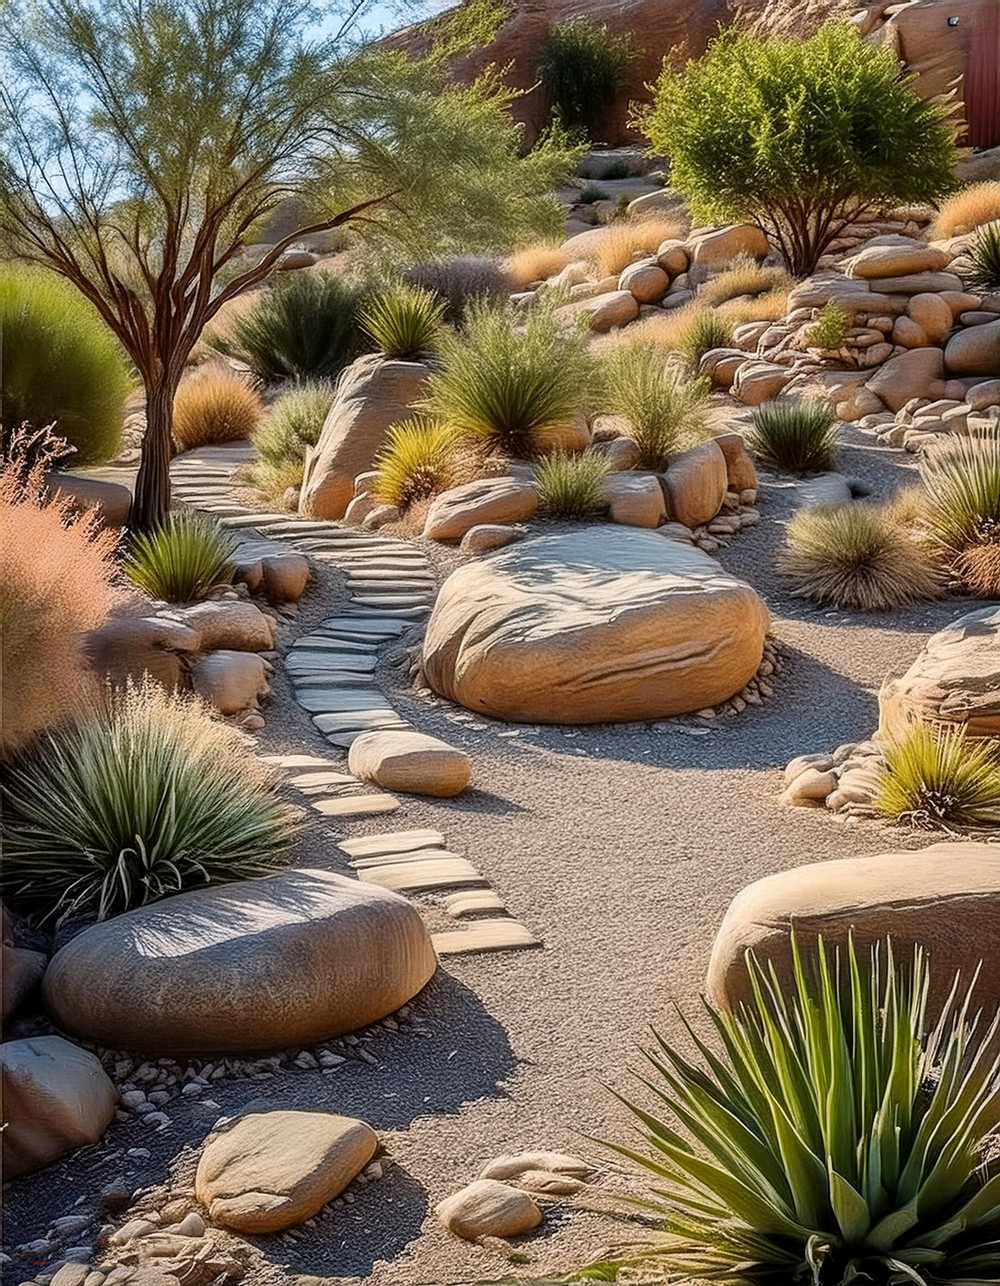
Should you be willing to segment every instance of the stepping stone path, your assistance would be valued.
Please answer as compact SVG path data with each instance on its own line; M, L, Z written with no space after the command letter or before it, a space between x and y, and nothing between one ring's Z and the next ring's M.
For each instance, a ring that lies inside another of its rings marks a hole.
M256 556L271 542L277 550L289 547L346 572L350 601L341 612L294 642L283 662L300 705L329 744L345 753L360 734L371 729L414 730L391 706L373 679L380 648L429 615L438 588L434 573L422 552L408 543L319 520L302 519L285 513L253 512L240 504L234 494L234 474L256 456L252 445L241 443L202 448L176 458L171 468L174 497L183 503L213 515L242 544L252 545ZM361 882L408 894L440 895L439 906L464 927L431 935L439 955L541 947L540 939L508 915L501 899L467 857L448 851L442 833L431 830L410 830L341 842L341 846ZM285 784L303 796L318 816L348 820L396 811L401 803L394 795L378 792L327 759L306 753L262 757L285 776Z

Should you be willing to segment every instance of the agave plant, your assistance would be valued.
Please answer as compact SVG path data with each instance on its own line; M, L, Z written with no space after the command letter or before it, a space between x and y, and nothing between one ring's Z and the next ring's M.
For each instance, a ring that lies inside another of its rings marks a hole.
M604 456L592 451L579 452L555 451L545 456L536 464L535 471L542 509L552 518L570 520L587 518L602 508L602 485L610 470L610 461Z
M230 563L236 543L212 521L189 510L172 512L167 523L153 532L134 535L123 569L131 581L153 597L169 602L184 603L203 597L219 585L228 583L232 575Z
M837 443L836 417L833 409L825 399L804 399L798 402L781 400L765 403L753 412L752 428L747 437L747 443L765 463L777 471L801 475L826 471L832 468L835 459Z
M843 960L839 949L829 954L820 938L811 967L793 939L791 985L747 954L752 998L734 1014L707 1007L722 1052L714 1051L688 1028L706 1066L697 1066L659 1036L656 1051L647 1055L655 1076L639 1078L670 1111L671 1122L623 1098L638 1119L647 1150L611 1145L655 1178L646 1206L661 1216L667 1237L639 1253L692 1280L845 1286L849 1283L984 1286L1000 1276L1000 1173L983 1163L982 1141L1000 1123L999 1060L990 1044L999 1027L995 1018L986 1031L972 1016L971 993L954 986L936 1025L927 1020L929 970L920 948L908 967L895 965L890 943L877 944L863 964L852 941Z
M883 751L884 765L879 774L879 787L873 801L877 811L896 820L904 820L927 826L948 826L971 827L1000 824L1000 745L995 741L969 739L965 725L950 726L916 723L900 736L886 744Z
M446 304L429 291L413 284L396 284L388 288L374 298L361 314L361 325L380 351L392 358L411 359L433 350L442 325Z

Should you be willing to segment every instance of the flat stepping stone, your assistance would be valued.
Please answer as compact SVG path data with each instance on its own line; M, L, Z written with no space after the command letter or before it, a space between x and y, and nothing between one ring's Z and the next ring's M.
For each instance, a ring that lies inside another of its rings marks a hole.
M302 773L288 780L288 784L300 790L308 790L346 784L358 784L357 778L350 774L332 770L319 771Z
M342 693L322 686L310 686L296 689L296 702L310 714L337 714L345 721L342 726L345 730L366 726L360 717L373 718L378 715L398 720L398 716L382 695L376 698L377 704L356 698L345 709ZM359 721L355 723L347 723L346 719L358 717ZM337 731L341 728L322 728L321 731Z
M504 919L486 919L474 922L467 928L432 934L432 942L438 955L452 955L540 947L544 945L527 928L514 920Z
M374 654L339 652L317 653L313 657L305 656L297 658L286 658L285 666L289 673L298 673L318 670L351 670L356 672L371 673L376 667L378 658Z
M348 589L354 593L367 594L371 591L379 591L389 586L395 591L425 595L433 591L436 586L436 581L429 579L425 581L409 578L404 580L396 578L383 582L370 579L356 579L348 577Z
M246 514L241 516L225 517L220 520L220 524L228 528L253 528L263 530L268 529L268 524L273 521L273 516L254 514Z
M321 757L304 754L297 754L281 755L261 756L261 761L284 769L330 768L330 761Z
M445 910L454 918L462 918L492 911L505 911L505 906L498 894L492 889L465 891L447 895L444 900Z
M390 708L384 707L380 709L347 712L319 711L313 714L313 724L322 734L350 733L399 727L401 722L397 713Z
M311 808L325 816L337 816L341 817L378 814L392 812L399 808L399 800L390 795L382 794L378 795L368 795L346 796L330 799L317 800Z
M336 673L317 670L305 672L291 676L295 690L303 692L318 689L335 690L341 693L362 692L368 697L375 697L383 705L387 703L387 698L377 689L367 689L360 686L370 679L371 675L358 672L350 672Z
M393 622L381 623L375 620L355 617L338 617L325 619L322 623L320 628L331 633L344 632L353 636L360 635L366 635L392 637L402 632L405 627L401 622Z
M358 600L353 600L358 604L357 611L346 613L341 619L342 623L347 623L366 620L382 624L390 622L400 622L405 627L415 620L425 616L430 612L430 605L409 608L397 607L389 607L382 611L371 605L363 604Z
M468 884L486 884L485 879L467 859L451 857L440 859L428 859L423 861L392 864L358 871L361 882L375 884L392 891L415 891L450 887Z
M427 600L425 596L419 596L399 594L371 595L370 594L353 596L352 603L362 606L381 608L383 607L395 610L402 609L419 609L426 610Z
M296 694L297 703L307 708L304 703L304 697L322 694L326 704L320 712L331 713L340 711L346 714L364 711L382 710L386 708L386 700L382 694L375 691L369 692L328 686L314 688L308 685L297 685Z
M295 642L288 652L288 656L312 653L321 653L330 651L345 650L351 652L367 652L374 654L377 645L371 641L344 642L324 635L316 634L311 634L302 637Z
M462 858L464 855L438 848L427 848L408 854L393 853L376 856L350 859L350 863L352 867L359 870L389 865L440 859Z
M441 832L431 829L411 829L402 831L344 840L338 846L346 855L354 857L374 856L389 853L404 853L435 846L443 847L446 839Z

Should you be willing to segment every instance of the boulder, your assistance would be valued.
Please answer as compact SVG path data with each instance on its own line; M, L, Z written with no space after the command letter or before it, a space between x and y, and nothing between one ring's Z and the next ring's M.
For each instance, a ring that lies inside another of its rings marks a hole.
M1 1136L4 1180L47 1165L78 1148L98 1142L113 1119L118 1093L95 1055L58 1036L53 1035L6 1042L0 1046L5 1126Z
M191 681L195 692L222 714L231 715L255 705L260 697L267 695L269 688L264 659L255 653L226 650L218 650L198 657L191 668Z
M686 272L689 266L690 258L685 242L679 239L669 239L662 242L658 248L656 256L658 266L666 272L672 279Z
M723 503L728 485L727 459L717 439L710 439L672 457L663 476L668 499L671 519L688 527L700 526L715 518Z
M96 513L99 525L105 528L123 528L127 523L133 496L128 487L104 480L56 471L47 474L46 486L49 493L56 500L69 500L74 511L80 513L92 511Z
M960 330L950 339L945 349L945 365L952 375L971 375L994 376L1000 371L1000 318L996 321Z
M50 1011L62 1028L112 1048L131 1048L159 1055L300 1047L377 1022L411 999L433 975L437 959L418 910L394 893L322 870L300 869L245 882L182 893L89 927L56 953L43 979L43 995Z
M885 362L869 380L867 386L890 409L897 413L912 398L935 398L943 395L944 357L940 348L928 347L912 349Z
M613 472L604 479L601 486L601 500L608 507L611 521L620 525L641 528L656 528L667 518L663 490L656 475L648 473Z
M924 272L910 275L880 279L876 283L881 294L891 296L909 296L932 292L936 293L958 291L962 289L961 279L954 274L943 272Z
M892 278L926 272L939 272L950 263L950 256L942 250L912 239L900 236L886 236L864 248L847 262L845 269L847 277L877 280L878 289L882 289L881 279Z
M303 515L327 519L342 519L354 494L354 480L358 474L372 469L376 455L385 444L389 428L409 415L411 406L426 392L428 369L422 363L388 358L378 353L361 357L345 370L339 380L336 394L316 446L307 450L299 510Z
M777 397L791 378L791 372L785 367L778 364L760 360L746 360L736 370L731 389L733 396L746 405L756 406Z
M967 391L965 397L966 404L974 411L981 411L1000 405L1000 379L993 379L973 384Z
M529 1232L542 1222L542 1211L529 1194L508 1184L492 1179L480 1179L447 1198L436 1207L436 1214L441 1222L448 1230L464 1239L474 1241L484 1237L510 1238Z
M574 321L585 316L590 330L596 333L605 333L628 324L639 317L639 302L629 289L619 289L601 293L591 298L565 305L558 310L558 315L569 321Z
M493 551L523 539L525 532L514 527L497 524L480 524L468 530L461 540L460 549L462 553L474 555Z
M366 1122L322 1111L302 1110L271 1110L250 1113L231 1122L208 1137L195 1176L195 1196L208 1210L211 1222L244 1234L274 1233L303 1222L340 1194L370 1161L378 1146L378 1137Z
M620 290L629 291L640 304L657 304L662 300L670 285L670 276L654 262L640 262L628 266L620 275L618 285Z
M595 444L594 450L605 457L609 464L610 471L623 472L635 468L639 463L641 456L641 451L637 442L629 436L618 436Z
M715 940L708 971L707 996L727 1010L749 998L745 953L751 949L760 961L774 963L781 984L791 985L790 935L793 924L799 943L808 946L821 934L827 946L845 948L850 933L861 953L890 934L897 960L904 961L917 944L927 951L931 968L932 1004L940 1004L960 970L967 986L982 959L983 963L974 1009L982 1005L990 1016L1000 1003L1000 956L995 949L997 924L1000 919L1000 850L989 844L963 842L934 844L924 850L882 854L875 857L840 859L801 866L760 880L743 889L731 903Z
M272 541L252 541L240 545L231 561L233 568L233 581L246 583L252 593L261 593L272 603L296 602L303 595L309 578L309 559L303 554L281 548Z
M746 447L744 438L739 432L731 431L716 434L713 439L722 452L725 462L728 487L737 492L748 490L756 490L758 486L758 478L754 463Z
M759 667L769 620L767 609L750 586L729 575L703 552L652 532L596 527L532 539L454 571L441 589L426 634L422 667L430 688L472 710L512 721L581 724L664 718L718 704L741 690Z
M890 675L885 679L879 697L879 736L885 738L900 734L914 721L965 725L972 736L1000 737L1000 607L992 606L963 615L930 637L908 670L903 675Z
M38 988L47 965L47 957L44 953L21 948L4 943L0 948L0 987L2 991L2 1005L0 1016L4 1022L11 1017Z
M202 651L220 650L256 652L273 650L275 640L275 623L273 618L251 603L234 599L213 599L173 611L169 617L197 633Z
M174 690L183 685L185 673L184 658L198 651L201 641L197 631L177 621L158 616L111 617L98 628L84 635L83 648L92 670L116 686L124 686L129 680L140 681L147 674L169 690Z
M437 797L452 797L464 790L471 780L471 763L468 754L434 737L414 731L381 730L363 733L351 744L348 760L349 771L360 779L373 781L387 790Z
M756 259L766 259L770 249L766 236L760 228L752 224L742 224L711 230L692 237L689 243L692 263L712 267L725 266L740 254L749 255Z
M476 480L445 491L436 497L427 513L423 536L443 542L459 540L476 525L521 522L533 517L538 508L539 498L537 485L510 477L499 477Z
M537 454L544 454L556 451L580 451L585 449L591 444L591 435L589 425L585 416L581 414L572 421L565 424L548 426L535 430L533 437L533 445Z
M953 324L952 311L948 304L938 293L921 293L911 298L908 308L908 315L912 320L924 333L930 342L936 344L940 343L948 336Z
M913 349L925 347L930 343L929 337L920 325L908 315L904 314L896 318L892 333L892 339L894 344L904 348Z

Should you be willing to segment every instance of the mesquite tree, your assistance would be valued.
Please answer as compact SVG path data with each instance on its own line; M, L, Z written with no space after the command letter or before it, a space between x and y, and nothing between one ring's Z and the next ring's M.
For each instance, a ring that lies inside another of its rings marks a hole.
M655 88L654 103L637 118L655 149L672 157L671 184L691 202L695 220L709 222L753 221L770 237L795 275L809 275L830 243L860 214L901 204L932 202L955 186L956 132L949 104L920 98L892 52L865 42L850 25L833 22L809 39L761 38L732 30L720 34L703 57L675 70L667 62Z
M444 84L440 60L420 64L358 43L352 26L366 0L354 0L340 28L330 33L328 12L306 0L15 0L0 11L0 45L5 52L0 88L0 238L18 257L43 264L76 284L125 347L145 387L147 423L130 524L140 532L161 525L169 509L172 406L186 362L205 325L227 301L267 278L286 249L303 237L385 216L389 227L426 226L430 211L442 201L456 203L465 181L481 187L469 207L475 241L491 212L484 188L507 214L520 197L525 227L548 228L559 211L542 192L567 159L551 147L542 160L522 159L504 112L504 93L493 83L471 89ZM304 198L312 215L265 249L252 252L268 219L288 197ZM420 150L394 124L423 119L441 125L422 139ZM462 121L473 104L479 109L477 137L463 146ZM484 112L495 128L481 128ZM310 29L328 33L310 41Z

